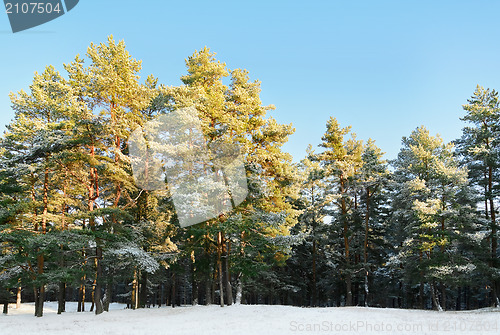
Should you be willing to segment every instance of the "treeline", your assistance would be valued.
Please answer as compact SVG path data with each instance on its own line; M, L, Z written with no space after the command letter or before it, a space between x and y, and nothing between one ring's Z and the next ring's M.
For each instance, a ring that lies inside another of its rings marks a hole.
M150 76L140 83L141 63L130 56L123 42L116 43L111 36L106 44L90 45L85 59L79 57L64 66L66 77L51 66L35 76L28 92L21 91L11 95L15 118L8 126L1 143L0 282L3 294L20 290L25 299L35 301L37 317L42 315L44 300L58 296L59 312L64 312L66 297L79 300L79 310L85 309L85 301L92 301L91 308L98 314L108 309L111 301L127 301L131 308L143 307L152 301L153 292L159 292L158 299L173 305L189 302L231 304L235 298L240 301L245 281L274 264L285 261L290 243L286 237L298 214L288 199L294 195L294 173L291 156L280 149L294 129L289 125L281 125L265 114L274 106L263 106L260 99L260 83L249 79L247 71L239 69L230 70L206 48L196 52L186 60L187 74L182 77L183 86L166 87ZM208 144L237 143L246 166L249 194L235 211L194 226L181 229L172 204L170 190L148 191L137 188L132 174L127 139L133 130L158 116L185 107L196 107ZM229 85L222 83L228 77Z
M98 314L108 310L111 302L123 302L133 309L159 305L257 303L308 306L357 305L408 308L469 309L498 304L500 274L498 260L496 213L498 204L500 111L497 91L478 87L464 108L466 125L461 138L449 144L420 127L404 138L398 158L388 163L372 139L365 143L331 117L318 150L308 149L307 157L297 164L280 148L294 131L291 125L281 125L266 113L275 107L261 105L259 81L251 81L246 70L230 70L205 47L186 60L187 71L180 86L163 86L152 75L140 82L141 63L130 56L123 42L116 43L111 36L106 43L90 46L85 57L64 65L65 76L51 66L35 76L28 92L10 94L15 116L0 142L0 302L35 301L35 316L43 316L43 301L58 299L58 313L64 312L66 301L77 300L79 312L89 308ZM207 143L237 145L244 160L248 189L247 198L233 211L190 227L180 227L169 189L155 191L140 189L134 181L127 139L134 130L157 117L186 107L196 108Z
M410 308L452 309L457 310L499 305L499 270L497 241L498 237L496 215L498 207L499 183L500 113L498 93L478 86L473 95L463 107L465 111L463 136L452 143L445 143L439 135L432 136L424 126L416 128L409 136L402 139L402 147L396 159L390 162L384 161L381 150L370 140L364 144L350 131L350 127L341 128L335 118L330 118L318 154L309 147L308 156L299 166L304 176L296 208L302 211L293 232L306 234L305 242L292 248L292 255L283 275L294 288L293 304L317 306L353 305Z

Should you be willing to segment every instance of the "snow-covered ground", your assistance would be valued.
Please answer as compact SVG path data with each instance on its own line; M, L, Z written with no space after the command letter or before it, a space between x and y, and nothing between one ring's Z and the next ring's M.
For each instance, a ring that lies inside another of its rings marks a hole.
M67 312L57 316L57 304L50 302L45 304L44 317L38 318L33 316L34 308L33 304L23 304L19 310L15 310L15 305L10 306L8 315L0 315L0 334L52 334L90 334L94 335L109 334L149 334L218 334L340 334L451 334L500 334L500 309L484 309L475 311L449 312L351 307L327 308L303 308L286 306L252 305L231 306L222 308L218 306L189 306L172 308L168 307L133 310L124 309L124 305L112 304L110 312L97 316L90 312L76 313L76 303L67 303Z

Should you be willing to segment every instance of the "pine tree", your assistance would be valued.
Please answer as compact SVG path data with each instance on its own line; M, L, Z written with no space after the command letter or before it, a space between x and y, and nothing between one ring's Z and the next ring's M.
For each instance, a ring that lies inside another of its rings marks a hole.
M399 264L403 265L406 278L411 282L420 281L420 305L424 308L424 282L429 285L432 303L435 309L446 308L446 287L453 282L454 277L468 273L476 267L462 267L463 260L457 243L462 242L461 237L473 232L472 222L462 222L461 217L466 213L461 211L460 194L467 190L467 170L459 166L458 162L453 153L453 145L444 143L440 136L432 137L424 126L418 128L408 137L403 138L403 147L394 163L395 169L395 179L398 184L394 201L395 225L401 225L401 230L406 232L398 248ZM438 286L441 286L441 294L438 293Z
M121 209L134 203L131 195L136 189L130 170L128 158L125 154L127 147L126 141L131 131L141 123L141 110L146 109L153 95L149 88L139 83L138 73L141 68L141 63L130 56L123 41L116 43L111 35L107 44L102 43L98 45L91 44L86 52L91 64L85 69L83 60L78 57L71 63L65 67L69 74L69 80L81 108L81 121L74 127L79 129L79 142L83 144L76 154L84 156L79 161L84 164L78 171L89 171L78 177L73 173L74 177L80 179L87 189L87 211L89 227L95 234L100 230L111 232L116 229L119 223L127 214ZM101 293L102 271L101 261L103 256L104 241L100 237L96 237L95 278L94 298L96 315L103 312ZM97 199L104 204L103 210L98 210ZM67 172L74 170L66 167ZM102 225L96 223L102 220Z
M325 170L326 182L330 184L328 192L334 197L332 213L332 218L333 238L341 237L343 254L340 258L341 273L344 279L346 287L346 295L345 304L349 306L353 305L352 282L354 271L355 256L352 250L352 241L355 233L360 231L360 222L358 213L355 183L355 179L359 173L362 166L362 153L363 147L361 141L356 140L355 134L351 133L351 138L344 139L350 132L350 127L341 128L338 122L335 118L331 117L327 123L327 129L323 137L321 147L326 148L319 156L323 167Z
M369 275L377 269L378 264L383 263L387 256L386 252L387 244L383 237L386 233L388 197L387 186L390 175L387 162L382 158L383 154L381 150L376 146L374 141L369 139L363 148L362 159L362 166L360 171L360 175L357 179L357 183L360 190L360 205L364 208L363 212L364 226L363 251L364 274L364 305L368 307L369 299Z
M67 135L67 122L72 109L71 100L67 98L70 89L66 82L54 68L49 65L41 75L36 74L30 89L30 94L22 91L17 94L11 94L11 99L16 115L14 122L9 126L4 142L4 146L11 157L11 165L13 169L22 166L28 167L28 173L24 172L20 174L29 186L31 195L31 206L35 212L31 215L34 231L44 234L52 227L60 227L64 211L61 212L61 204L57 186L53 185L58 177L55 153L63 149L66 143ZM35 316L42 316L45 284L42 280L35 289L37 295ZM37 256L37 276L43 277L45 266L44 253L40 250Z
M208 147L224 145L231 145L239 149L240 155L245 163L248 182L249 194L244 202L237 207L234 213L234 218L225 215L197 227L187 228L193 232L194 240L199 241L198 237L202 237L204 247L195 252L194 260L202 258L206 267L210 268L212 261L216 263L221 301L226 291L226 301L233 301L230 269L231 264L235 261L235 267L239 268L237 257L250 257L245 251L250 229L247 224L252 223L257 230L272 237L289 234L289 229L295 222L297 216L287 198L296 195L296 190L292 188L294 173L290 166L291 156L282 151L281 147L293 131L291 125L280 125L271 117L265 118L267 111L275 108L272 106L262 106L260 98L260 82L250 82L247 71L238 69L229 71L224 64L216 60L208 48L204 48L187 59L188 74L181 78L185 86L169 88L167 92L171 105L170 110L178 108L194 106L201 121L201 125ZM255 213L263 211L279 217L284 213L285 220L282 225L274 225L264 222L254 221ZM226 222L240 222L240 233L231 230ZM241 291L243 270L236 273L238 287L237 291ZM227 86L223 84L222 79L231 76L231 84ZM197 266L197 271L205 271L207 275L211 270L206 271ZM207 278L207 298L210 286ZM216 257L213 261L210 255L215 252Z
M471 125L464 128L462 137L457 142L460 153L469 170L469 177L472 185L480 190L483 204L484 217L488 222L490 253L489 259L490 270L488 276L491 281L492 304L499 306L500 279L499 270L498 239L497 208L495 204L498 200L500 187L499 181L500 175L500 140L500 105L497 91L484 88L478 85L473 95L463 107L467 114L462 119Z
M325 194L324 172L319 163L317 156L310 145L307 149L307 156L302 162L304 177L303 185L301 185L301 194L304 200L304 210L299 219L300 224L305 225L304 229L308 234L310 238L307 239L308 245L310 244L311 262L311 267L312 277L310 281L311 305L318 306L318 272L319 254L318 250L321 249L321 233L324 228L325 213L324 208L330 200Z

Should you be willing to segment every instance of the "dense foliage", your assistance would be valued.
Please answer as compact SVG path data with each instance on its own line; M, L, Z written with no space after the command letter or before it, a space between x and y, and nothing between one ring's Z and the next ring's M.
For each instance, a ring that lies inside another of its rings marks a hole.
M247 70L230 70L205 47L186 59L187 74L181 78L183 86L162 86L152 75L140 82L141 62L130 57L123 42L116 43L111 36L106 43L90 46L86 56L64 65L64 76L51 65L35 76L29 90L10 94L15 116L0 142L0 303L22 298L36 303L35 315L43 316L43 303L48 299L58 299L60 313L64 312L66 300L77 300L79 311L84 311L88 300L97 314L108 310L110 301L126 302L133 309L153 305L259 303L310 306L360 305L410 308L467 309L499 304L500 276L498 248L497 212L500 189L500 111L497 91L478 87L465 106L463 137L449 144L420 126L402 140L402 148L396 160L387 162L373 140L359 141L349 127L342 127L334 117L329 119L317 151L310 146L306 157L297 165L281 147L294 131L291 125L282 125L266 113L275 107L261 105L259 81L251 81ZM129 134L149 121L187 106L196 108L207 145L237 145L245 167L249 195L233 211L191 226L181 228L172 200L172 189L156 190L141 189L134 181L128 144Z

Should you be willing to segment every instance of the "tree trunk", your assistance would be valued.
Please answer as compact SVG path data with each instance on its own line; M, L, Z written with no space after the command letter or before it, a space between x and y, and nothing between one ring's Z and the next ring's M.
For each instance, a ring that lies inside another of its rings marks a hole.
M86 280L86 276L85 274L82 278L82 280L79 289L79 293L78 312L84 312L85 310L86 290L86 286L85 284Z
M368 269L368 261L367 257L368 245L369 225L370 213L370 201L371 197L370 192L370 188L366 186L366 203L365 226L365 232L363 248L363 257L365 269L364 288L365 293L364 304L365 307L368 307L369 288L368 277L369 274Z
M96 280L95 278L92 284L91 297L91 306L89 311L92 312L94 311L95 305L95 292L96 284Z
M38 290L36 285L34 285L33 288L34 297L35 311L35 317L37 312L38 309L39 299L37 299L38 295Z
M58 314L65 312L66 292L66 282L59 282L58 299ZM66 216L65 218L66 210L66 204L67 203L63 202L61 210L61 228L63 231L66 230ZM63 196L66 200L66 182L68 179L68 174L66 170L66 178L63 185ZM62 252L60 259L60 263L61 269L65 267L64 255ZM65 250L64 249L63 245L61 245L61 251Z
M86 279L86 275L84 275L82 284L81 285L81 311L83 312L85 311L86 293L86 285L85 283Z
M346 287L346 306L351 306L353 305L352 294L352 283L351 274L349 273L345 275Z
M340 183L341 187L340 194L341 192L341 213L343 224L344 251L346 264L346 273L345 277L346 287L346 306L352 306L353 302L352 297L352 283L350 271L350 253L348 231L347 212L347 208L346 201L344 197L345 191L346 193L345 186L345 182L342 178Z
M464 289L464 301L466 308L466 310L470 310L471 309L470 298L470 290L469 286L465 286Z
M176 279L175 272L172 272L172 278L171 295L171 307L174 308L176 307Z
M82 293L81 284L80 287L78 289L78 299L77 312L82 312Z
M140 294L139 304L139 308L144 308L146 307L147 299L147 272L141 270Z
M61 313L65 312L66 288L66 283L64 282L60 282L59 285L57 299L58 297L58 310L57 314L61 314ZM61 254L59 262L59 266L64 269L65 265L63 254ZM63 246L61 244L61 251L63 250ZM63 230L65 229L63 226Z
M311 304L313 307L317 306L318 301L317 292L317 280L316 257L317 252L316 229L316 216L315 205L314 188L314 184L311 188L312 202L311 204L313 209L312 228L312 235L313 239L312 248L312 280L311 284L312 296L312 300Z
M224 293L223 284L222 263L221 257L222 251L222 232L218 231L218 246L217 250L218 254L217 265L219 282L220 300L220 306L224 308Z
M443 310L446 310L447 301L446 296L446 287L444 283L442 283L440 284L441 292L441 305Z
M365 271L364 282L364 290L365 294L364 299L364 306L367 307L368 307L369 288L368 277L368 271Z
M58 295L58 310L57 314L61 314L61 313L65 312L65 298L66 285L64 282L60 282L59 284Z
M43 315L44 302L45 288L43 284L35 289L35 294L36 292L35 299L35 316L38 317L42 317Z
M242 301L243 285L241 278L241 274L242 276L241 272L238 276L237 283L236 295L236 299L235 304L240 305Z
M43 309L45 290L44 284L42 284L35 288L35 316L40 317L44 316L43 315ZM43 274L44 262L44 256L45 255L41 254L37 256L37 261L38 273L39 275Z
M103 302L103 310L107 312L109 312L109 307L112 300L113 288L113 274L109 272L106 284L104 297Z
M16 309L19 309L21 306L21 298L22 288L20 284L17 289L16 300Z
M45 158L45 164L43 193L43 210L41 226L41 230L42 234L46 234L46 226L48 210L48 180L49 176L48 163L48 155ZM43 317L43 309L45 290L45 285L40 283L40 286L35 289L35 299L36 301L35 316L39 317ZM40 252L37 258L37 269L38 275L42 275L44 272L44 254Z
M498 266L497 253L497 233L496 216L494 204L493 189L493 173L491 165L488 170L488 190L490 206L491 226L491 256L492 260L491 265L494 269ZM493 301L492 305L498 307L499 303L498 292L497 293L498 280L493 278L492 289L493 297Z
M205 285L205 304L208 305L212 304L213 303L211 291L212 284L211 281L211 275L209 274L206 280Z
M437 294L434 282L432 283L431 284L431 293L434 309L438 310L439 311L443 311L443 310L439 302L439 298L437 295Z
M419 301L420 309L425 309L425 298L424 285L423 281L420 281L419 290Z
M101 263L102 255L102 247L100 247L100 240L96 239L97 246L96 249L96 256L95 260L96 276L94 283L93 294L93 305L95 305L95 314L98 315L103 313L102 298L102 288L101 284L102 272L102 267Z
M131 309L135 310L137 308L138 302L138 293L137 295L138 289L138 277L137 270L135 267L134 271L132 284L131 297L130 301L131 307Z
M159 308L160 306L161 308L161 305L165 303L165 305L168 305L165 300L166 299L165 296L165 286L163 282L161 285L160 300Z
M225 247L224 253L225 259L224 258L225 262L224 261L225 267L225 285L227 297L227 305L231 305L233 302L233 298L231 281L230 266L229 260L230 252L230 243L231 242L227 241L224 243Z
M193 257L193 261L191 265L191 271L192 291L192 304L193 306L198 305L198 294L199 296L198 287L198 283L196 279L196 268L194 256Z
M103 252L101 244L102 243L100 238L96 238L96 252L95 263L94 261L96 272L95 283L93 292L94 294L93 298L93 302L95 305L95 314L98 315L103 313L102 298L102 288L101 284L102 278L102 266L101 261ZM91 221L93 223L91 226L92 230L95 231L95 222Z
M242 273L240 272L237 277L236 303L235 301L235 303L239 305L242 301L243 288ZM240 238L241 242L240 249L240 256L243 260L245 256L245 249L244 249L246 245L245 240L245 233L241 232Z
M313 234L312 255L312 281L311 285L312 293L312 306L315 307L317 306L317 299L318 301L317 294L317 280L316 275L317 277L316 264L316 241L314 229L313 227Z

